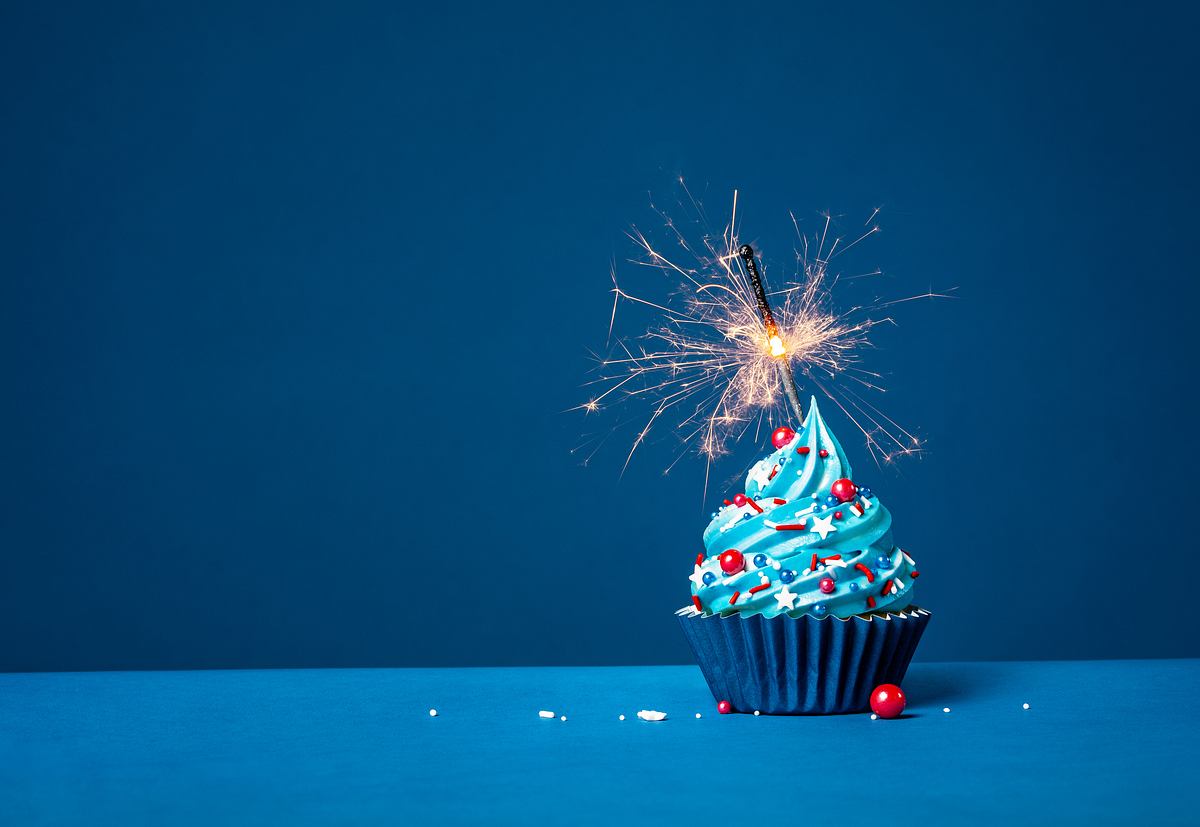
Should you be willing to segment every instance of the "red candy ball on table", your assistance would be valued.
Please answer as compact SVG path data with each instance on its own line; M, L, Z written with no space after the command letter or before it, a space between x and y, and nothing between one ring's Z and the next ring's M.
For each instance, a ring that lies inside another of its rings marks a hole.
M746 505L747 501L747 497L743 494L738 493L733 498L733 502L736 507L742 507Z
M795 431L787 426L781 426L774 431L771 438L773 446L777 449L782 448L793 440L795 436Z
M722 570L726 575L731 575L739 572L743 570L745 566L745 560L743 554L739 551L735 549L731 549L722 553L719 558L719 563Z
M718 712L721 714L730 714L733 710L731 703L726 700L720 700L717 705Z
M899 717L906 706L906 698L900 687L892 684L884 684L875 688L871 694L870 705L873 712L882 718L889 719Z
M843 478L835 481L831 487L831 494L836 497L842 502L848 502L854 499L857 494L857 486L849 479Z

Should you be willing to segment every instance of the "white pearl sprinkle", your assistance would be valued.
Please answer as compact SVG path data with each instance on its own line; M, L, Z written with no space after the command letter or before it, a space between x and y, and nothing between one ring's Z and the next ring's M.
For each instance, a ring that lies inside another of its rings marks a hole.
M701 713L698 712L694 714L696 719L700 719L702 717Z
M1026 710L1030 709L1030 704L1028 703L1024 703L1023 705L1023 709Z
M756 710L753 712L754 716L758 716L761 714L759 710Z
M551 719L556 717L554 711L545 710L541 710L537 713L539 717L545 719Z
M872 713L870 717L872 721L873 720L877 720L878 717L877 714Z
M626 716L622 714L618 716L620 721L624 721L626 718Z
M948 707L944 707L943 710L944 713L948 713L952 710Z
M563 715L560 717L560 721L564 721L563 722L567 721L567 716Z
M438 715L438 711L436 709L432 708L429 710L429 714L431 717L435 717Z

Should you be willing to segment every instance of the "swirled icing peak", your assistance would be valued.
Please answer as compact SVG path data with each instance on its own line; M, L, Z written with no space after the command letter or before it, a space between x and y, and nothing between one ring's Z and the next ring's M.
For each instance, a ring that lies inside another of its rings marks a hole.
M752 466L742 490L725 501L703 533L705 552L698 555L690 580L694 608L706 614L780 615L848 618L854 615L900 611L911 603L914 579L918 576L913 559L892 542L891 515L870 489L857 484L843 449L827 427L813 397L803 428L797 433L777 433L779 448Z

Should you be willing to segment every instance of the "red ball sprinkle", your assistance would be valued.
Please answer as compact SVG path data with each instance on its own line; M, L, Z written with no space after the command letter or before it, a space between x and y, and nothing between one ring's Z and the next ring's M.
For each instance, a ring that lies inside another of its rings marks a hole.
M773 446L777 449L781 449L795 438L795 431L789 427L785 426L781 426L774 431L771 438Z
M906 698L901 688L893 684L883 684L875 688L871 694L870 705L873 712L882 718L889 719L899 717L905 708Z
M745 560L743 554L739 551L735 549L731 549L722 553L719 558L719 564L723 572L727 575L732 575L742 571L745 567Z
M744 494L738 493L733 498L733 504L738 507L742 507L746 505L747 498Z
M800 455L806 455L810 453L810 448L806 446L801 446L796 449L796 453Z
M915 579L915 578L919 577L919 571L915 570L911 571L910 576Z
M843 519L843 512L839 510L840 511L835 511L833 516L835 520L839 520L839 521Z
M827 458L828 456L828 451L825 449L820 449L818 453L819 457L823 458Z
M819 588L822 593L829 594L835 590L836 586L834 579L828 578L822 578L819 582Z
M835 481L831 486L830 493L839 500L844 503L853 500L857 494L857 486L849 479L843 478Z
M718 712L721 714L729 714L734 711L730 702L726 700L720 700L717 705Z

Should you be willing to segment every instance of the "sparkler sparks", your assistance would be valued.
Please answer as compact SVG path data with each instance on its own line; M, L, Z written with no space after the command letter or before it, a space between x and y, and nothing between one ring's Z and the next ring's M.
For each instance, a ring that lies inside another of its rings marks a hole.
M869 333L877 325L893 321L881 312L892 305L933 294L856 306L842 313L833 308L832 291L838 282L882 275L879 271L844 276L829 270L836 259L878 231L876 210L851 242L831 232L832 219L826 216L819 232L807 237L793 218L798 238L795 275L772 292L763 289L753 249L738 240L736 191L730 221L719 235L708 231L703 209L684 187L702 237L690 240L665 213L660 213L679 252L670 257L634 228L630 235L642 254L634 263L658 270L679 288L659 302L625 291L613 273L613 304L608 335L614 354L600 362L599 394L576 409L592 413L617 400L645 403L649 412L626 457L626 466L656 425L672 422L685 446L692 446L711 463L751 428L786 422L802 416L792 377L834 403L863 434L871 456L878 463L920 451L920 440L865 399L863 391L882 391L879 375L861 366L862 351L870 345ZM618 310L624 304L640 305L656 314L657 322L637 341L613 340Z

